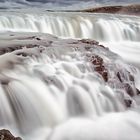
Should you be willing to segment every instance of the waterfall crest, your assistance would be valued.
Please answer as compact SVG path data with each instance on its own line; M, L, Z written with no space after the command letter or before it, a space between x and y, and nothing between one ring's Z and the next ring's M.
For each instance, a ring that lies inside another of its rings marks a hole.
M17 65L12 69L7 69L9 67L1 62L6 69L0 66L0 107L0 127L8 128L27 140L63 140L67 139L72 140L81 140L100 139L105 140L109 139L114 140L132 140L140 137L140 114L139 110L140 100L139 96L140 92L140 72L138 68L128 64L119 56L116 53L120 54L126 60L140 63L139 61L140 21L138 17L117 16L96 14L56 13L31 13L29 14L25 12L21 13L9 12L4 13L0 12L0 44L0 53L7 53L7 56L17 50L19 57L22 53L19 50L27 50L30 52L22 54L26 57L20 66L16 56L14 61ZM101 42L115 52L111 52L109 49L90 39L93 39ZM32 47L44 48L42 53L32 50ZM84 39L65 39L68 38L91 38L86 40ZM48 33L59 36L60 38L42 33ZM4 81L8 76L9 82L5 81L1 83L3 77ZM134 135L128 136L127 133L131 133ZM7 51L1 51L5 49Z
M92 38L99 41L104 41L108 42L113 41L140 41L140 19L136 17L137 18L129 18L126 16L115 17L111 15L109 17L106 15L92 15L68 13L57 13L59 14L53 13L31 14L17 14L13 12L13 14L2 14L1 12L0 19L0 32L10 31L13 32L35 32L48 33L56 35L60 37L82 38Z

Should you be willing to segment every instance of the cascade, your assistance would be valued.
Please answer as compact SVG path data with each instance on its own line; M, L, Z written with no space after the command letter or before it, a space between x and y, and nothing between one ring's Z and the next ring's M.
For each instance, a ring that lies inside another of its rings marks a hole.
M12 12L12 14L6 13L1 13L0 16L0 32L4 32L8 31L15 32L35 32L48 33L53 34L60 37L83 38L91 38L100 41L110 42L115 41L140 41L140 19L136 17L128 18L127 16L121 17L114 17L113 15L109 17L106 15L100 15L92 14L94 15L71 13L57 13L59 14L53 13L44 13L40 14L40 13L36 14L32 13L31 14L21 13L19 14Z
M24 46L23 50L29 49L33 46L45 47L42 53L33 56L30 50L27 56L23 53L27 57L21 65L15 65L14 69L1 70L0 77L8 78L11 81L7 84L1 82L0 87L0 128L7 128L27 140L88 140L92 139L103 140L109 139L114 140L131 140L140 137L140 113L139 111L140 99L138 95L140 87L140 72L138 68L128 64L124 60L140 64L139 59L140 47L139 49L140 33L140 18L136 17L120 16L112 16L96 14L58 13L32 13L28 14L25 12L18 14L14 12L8 12L4 13L0 12L0 49L8 47L7 52L18 46ZM102 43L90 42L92 40L81 40L79 38L88 38L97 40ZM53 34L62 38L59 38L49 35L43 33ZM100 45L101 44L106 45L110 50ZM12 64L17 63L17 60L13 60ZM128 136L127 133L131 133L134 135ZM122 58L116 54L120 54ZM1 60L0 65L3 64ZM78 40L73 38L78 38ZM33 53L37 51L32 51Z

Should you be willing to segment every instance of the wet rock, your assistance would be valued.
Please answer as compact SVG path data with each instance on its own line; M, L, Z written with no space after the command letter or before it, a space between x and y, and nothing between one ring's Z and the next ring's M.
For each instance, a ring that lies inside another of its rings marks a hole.
M88 44L93 45L99 45L99 42L95 41L96 40L86 39L81 39L83 40L79 40L79 42Z
M122 86L125 90L128 95L132 97L135 95L139 95L140 93L140 92L135 86L135 81L134 77L131 73L124 69L122 73L122 71L117 72L116 77L117 75L118 80L120 81L120 85L122 85Z
M128 94L129 95L132 97L135 95L135 90L133 89L133 85L128 84L130 83L125 83L124 86L124 88ZM134 88L135 88L135 87L134 86Z
M116 72L118 73L116 74L120 82L124 82L122 80L121 74L120 76L120 72Z
M128 99L125 99L124 102L126 106L127 107L131 107L132 103L132 100Z
M19 137L14 137L9 130L3 129L1 130L0 131L0 140L23 140Z
M134 76L129 72L125 70L125 72L120 72L122 71L117 72L117 74L116 74L120 82L129 81L134 82Z
M41 40L41 39L37 37L36 40Z
M102 65L98 65L100 66L96 66L95 69L97 71L104 71L105 69L106 68Z
M107 71L103 71L102 76L103 78L107 83L108 79L108 75Z
M140 95L140 90L136 88L136 91L137 95Z
M2 55L6 53L10 53L15 51L18 50L25 48L25 47L25 46L20 45L19 46L9 47L4 48L0 48L0 55ZM27 48L31 48L40 47L36 45L28 44L30 45L26 45L26 49Z
M134 76L129 73L129 80L134 82Z
M94 70L100 74L106 83L108 80L108 74L107 70L104 65L103 59L97 55L92 55L91 58L90 62L91 60L91 62L94 66Z
M104 47L106 46L100 45L99 44L100 47L108 49L109 48Z

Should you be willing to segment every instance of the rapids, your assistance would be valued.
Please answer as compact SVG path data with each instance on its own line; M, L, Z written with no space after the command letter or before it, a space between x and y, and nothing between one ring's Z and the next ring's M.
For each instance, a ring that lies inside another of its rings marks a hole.
M27 13L5 12L7 13L0 13L0 32L4 32L8 31L15 32L37 32L53 34L60 37L82 38L91 38L100 41L110 42L115 41L140 41L140 18L136 17L126 16L119 16L110 15L110 16L103 14L94 14L78 13L80 14L74 13L64 13L66 12L54 13L44 12L36 14L34 13L31 14Z
M26 140L105 140L138 140L140 136L139 132L140 130L140 99L137 95L134 88L134 97L129 96L121 86L119 79L114 75L119 71L121 71L125 82L134 85L140 90L140 73L139 69L140 65L139 57L140 53L140 17L123 16L117 15L116 16L104 14L64 13L54 13L44 12L40 13L12 12L0 12L0 47L6 46L34 44L40 45L42 47L46 45L48 47L37 57L33 56L27 58L23 65L17 65L14 69L10 70L10 69L2 71L1 74L12 79L8 85L0 84L0 128L7 128L16 134L22 137ZM42 33L49 33L64 38L87 38L94 39L109 47L109 49L115 52L114 54L107 49L93 45L91 50L85 50L83 44L75 44L74 48L71 43L76 41L73 39L58 39L52 36L47 36ZM106 83L103 78L97 73L92 65L88 60L86 56L93 55L93 54L98 55L103 59L109 73L109 79ZM131 100L132 102L131 107L126 107L124 100ZM131 81L128 73L131 73L134 77L135 81ZM137 67L131 66L133 62ZM33 35L40 39L33 38ZM121 55L122 57L118 56L117 54ZM127 62L131 63L130 65Z
M101 14L97 14L75 13L68 13L62 12L58 13L52 12L53 13L47 12L38 12L34 13L30 11L30 14L26 12L21 12L17 13L13 11L14 12L4 12L6 13L1 12L0 15L0 32L33 32L48 33L53 34L60 37L67 38L89 38L94 39L100 42L110 48L113 52L117 53L122 56L125 60L132 63L136 65L139 64L139 56L140 48L139 50L140 34L140 18L135 16L115 15Z

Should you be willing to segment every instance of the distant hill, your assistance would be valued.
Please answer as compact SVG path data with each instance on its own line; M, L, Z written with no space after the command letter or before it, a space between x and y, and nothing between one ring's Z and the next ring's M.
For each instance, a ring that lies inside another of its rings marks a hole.
M81 10L78 11L80 12L85 12L100 13L104 13L119 14L124 14L135 15L140 16L140 4L135 4L137 5L133 5L121 6L122 5L114 6L106 6L93 8Z

